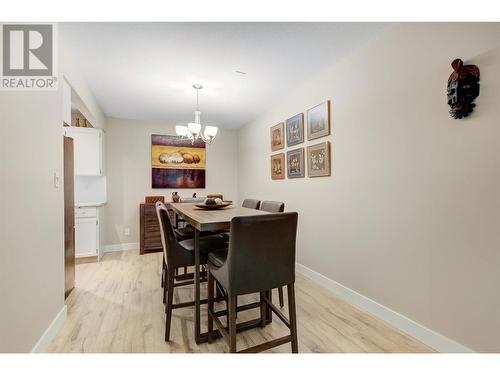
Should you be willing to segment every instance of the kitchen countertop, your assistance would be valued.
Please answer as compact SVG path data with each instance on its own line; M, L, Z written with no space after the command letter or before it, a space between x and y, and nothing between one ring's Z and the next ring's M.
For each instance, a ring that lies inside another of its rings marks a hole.
M89 202L75 203L75 207L97 207L105 205L107 202L105 201L103 202Z

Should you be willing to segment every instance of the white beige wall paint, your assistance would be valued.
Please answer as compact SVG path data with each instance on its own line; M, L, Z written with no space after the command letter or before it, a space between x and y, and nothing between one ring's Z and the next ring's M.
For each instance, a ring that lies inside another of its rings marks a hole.
M263 115L239 131L238 183L240 200L247 197L286 201L287 209L299 211L298 262L476 351L500 351L500 296L498 289L500 278L500 125L500 74L499 24L422 24L400 24L373 44L361 50L302 85ZM272 126L327 99L333 100L333 135L305 145L330 140L333 145L333 177L271 181L269 131ZM445 93L451 62L456 56L477 64L481 70L481 91L474 114L468 119L454 120L449 116Z
M210 193L223 193L225 199L237 200L237 141L236 130L219 129L219 133L213 144L207 146L206 189L151 189L151 134L175 134L175 126L164 123L149 122L109 118L107 122L106 147L106 161L108 202L105 208L105 245L111 245L139 242L139 203L144 201L145 195L164 195L170 200L172 191L179 191L180 196L191 196L194 191L200 196ZM124 232L125 227L130 228L130 235L125 237Z
M21 92L0 92L0 228L1 232L0 251L0 352L30 352L35 345L64 307L63 194L62 92ZM61 177L60 188L54 188L54 172Z
M71 51L74 46L65 38L64 29L59 28L59 51L60 71L71 86L73 90L73 94L72 101L77 104L78 108L82 113L92 124L95 127L104 129L106 124L106 119L98 103L81 72L78 63L75 59Z

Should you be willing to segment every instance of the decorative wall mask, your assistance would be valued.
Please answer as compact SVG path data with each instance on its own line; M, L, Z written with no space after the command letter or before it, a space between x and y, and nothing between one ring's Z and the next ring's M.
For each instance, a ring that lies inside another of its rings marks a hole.
M479 96L479 83L480 73L479 68L475 65L464 65L462 59L455 59L451 65L454 71L450 76L448 80L447 93L448 104L451 108L449 112L454 119L460 119L463 117L467 117L473 110L476 105L472 102Z

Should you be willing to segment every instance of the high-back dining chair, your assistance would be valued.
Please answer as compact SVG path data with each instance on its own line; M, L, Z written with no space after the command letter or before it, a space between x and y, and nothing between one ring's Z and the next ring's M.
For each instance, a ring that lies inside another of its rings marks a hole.
M254 209L257 209L258 211L260 204L260 200L254 199L244 199L244 200L242 203L242 207ZM228 231L222 231L221 234L227 239L229 239L229 236L230 232Z
M284 212L285 205L283 202L273 201L263 201L261 205L260 210L264 211L277 213L282 212ZM280 307L284 307L284 295L283 288L281 287L279 288L278 289L278 294Z
M285 205L283 202L273 201L263 201L260 207L260 210L270 212L284 212Z
M171 318L173 309L192 306L194 305L194 301L185 302L176 304L173 303L173 292L175 287L194 284L193 274L175 275L175 269L182 267L189 267L195 265L194 247L194 241L190 240L178 241L168 215L168 211L165 205L161 201L155 204L160 227L161 240L163 248L164 268L164 291L163 296L165 304L166 319L165 326L165 341L169 341L170 335ZM211 251L226 248L225 240L218 236L211 236L200 239L200 264L206 264L207 260L207 254ZM175 282L179 280L184 280L180 282Z
M221 333L228 341L230 352L236 352L236 328L237 296L253 293L260 293L261 328L265 325L266 306L279 317L290 330L289 335L244 350L243 352L257 352L290 342L293 353L298 352L298 341L297 337L295 297L294 293L296 237L298 214L294 212L268 215L260 215L241 217L234 217L231 222L231 232L228 253L216 251L208 255L208 337L210 343L214 322ZM228 332L226 331L214 309L214 281L219 282L228 294L229 304ZM287 285L289 319L274 305L268 296L270 290Z
M194 238L194 229L191 225L185 223L184 221L183 219L177 218L176 221L176 226L174 230L176 235L179 240L191 239ZM203 203L207 197L182 197L179 199L179 203ZM177 225L182 222L186 224L182 226Z
M242 204L242 208L243 207L255 209L259 209L260 204L260 200L252 199L245 199Z

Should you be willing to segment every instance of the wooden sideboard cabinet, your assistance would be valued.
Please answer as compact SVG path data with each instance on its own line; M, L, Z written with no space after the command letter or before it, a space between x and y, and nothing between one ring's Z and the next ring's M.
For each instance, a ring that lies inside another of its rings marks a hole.
M162 246L159 222L157 217L155 203L140 203L140 254L163 251ZM173 214L171 210L169 210L170 219L173 223Z

